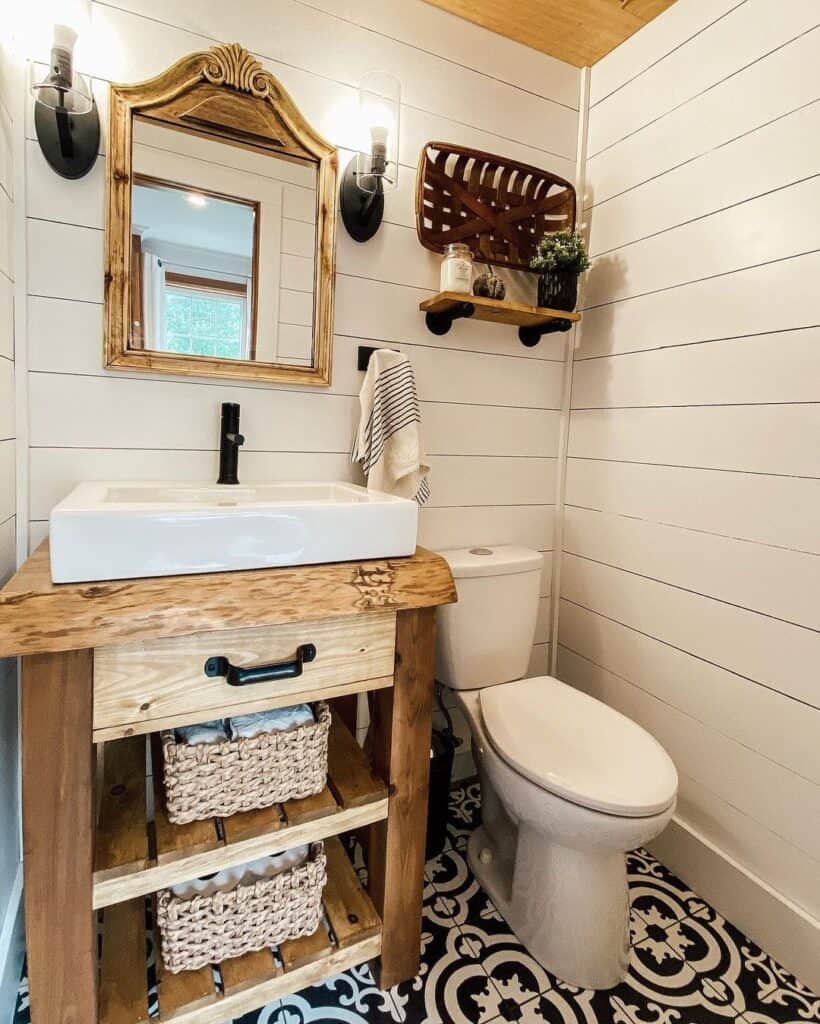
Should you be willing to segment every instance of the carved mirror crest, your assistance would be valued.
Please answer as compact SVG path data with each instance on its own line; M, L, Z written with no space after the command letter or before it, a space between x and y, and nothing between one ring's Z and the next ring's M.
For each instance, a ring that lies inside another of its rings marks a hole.
M105 318L105 366L164 372L323 385L330 383L332 335L337 151L310 127L278 80L237 43L191 54L149 82L112 86L107 192Z

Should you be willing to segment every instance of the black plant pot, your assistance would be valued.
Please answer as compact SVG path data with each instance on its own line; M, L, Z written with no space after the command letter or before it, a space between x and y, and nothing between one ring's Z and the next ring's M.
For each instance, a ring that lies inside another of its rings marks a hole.
M552 270L539 274L538 285L538 306L570 312L574 310L577 302L578 274L573 271Z

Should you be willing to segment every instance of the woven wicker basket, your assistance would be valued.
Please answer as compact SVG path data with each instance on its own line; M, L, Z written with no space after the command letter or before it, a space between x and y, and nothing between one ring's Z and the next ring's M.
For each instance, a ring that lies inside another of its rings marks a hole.
M319 926L322 914L322 894L327 878L325 854L321 842L312 846L310 859L269 879L262 879L229 891L183 899L174 895L168 888L157 894L157 923L160 931L163 965L172 973L195 969L313 933Z
M267 807L291 799L300 799L321 792L326 785L328 741L331 718L329 707L324 701L313 705L315 721L290 730L208 744L177 744L173 730L161 733L166 801L169 820L177 824Z

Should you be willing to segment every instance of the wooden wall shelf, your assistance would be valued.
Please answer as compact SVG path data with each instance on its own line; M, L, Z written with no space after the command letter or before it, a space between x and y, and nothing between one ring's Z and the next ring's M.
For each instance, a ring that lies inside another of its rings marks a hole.
M431 298L420 302L419 309L425 313L427 327L433 334L442 335L447 333L455 319L468 318L519 327L519 340L528 347L537 344L543 334L569 330L574 323L581 321L581 314L454 292L441 292Z
M380 955L382 924L339 839L334 837L326 842L328 880L322 897L326 920L313 935L284 942L276 950L264 949L215 964L222 983L222 992L215 983L211 966L173 974L163 968L159 936L154 930L153 945L156 960L158 1016L149 1018L157 1024L220 1024ZM146 900L140 896L104 910L99 995L99 1024L144 1024L149 1021L146 975Z
M105 746L104 781L96 841L93 904L96 909L149 894L163 888L274 852L319 840L387 818L388 797L386 784L373 772L361 748L338 716L334 716L329 739L328 786L318 795L228 817L175 825L168 820L161 781L161 759L156 736L152 745L154 796L154 823L147 823L144 736L112 741Z

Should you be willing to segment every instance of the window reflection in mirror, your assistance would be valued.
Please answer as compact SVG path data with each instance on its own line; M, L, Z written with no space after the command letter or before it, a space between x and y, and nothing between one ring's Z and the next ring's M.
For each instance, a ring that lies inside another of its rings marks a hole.
M195 132L184 131L138 117L134 121L133 178L131 193L131 299L129 348L218 359L260 362L310 367L313 360L314 268L316 208L316 167L301 160L254 152Z
M132 293L136 307L132 321L131 348L234 359L253 359L255 343L253 290L258 204L219 196L142 176L135 176L132 195Z

